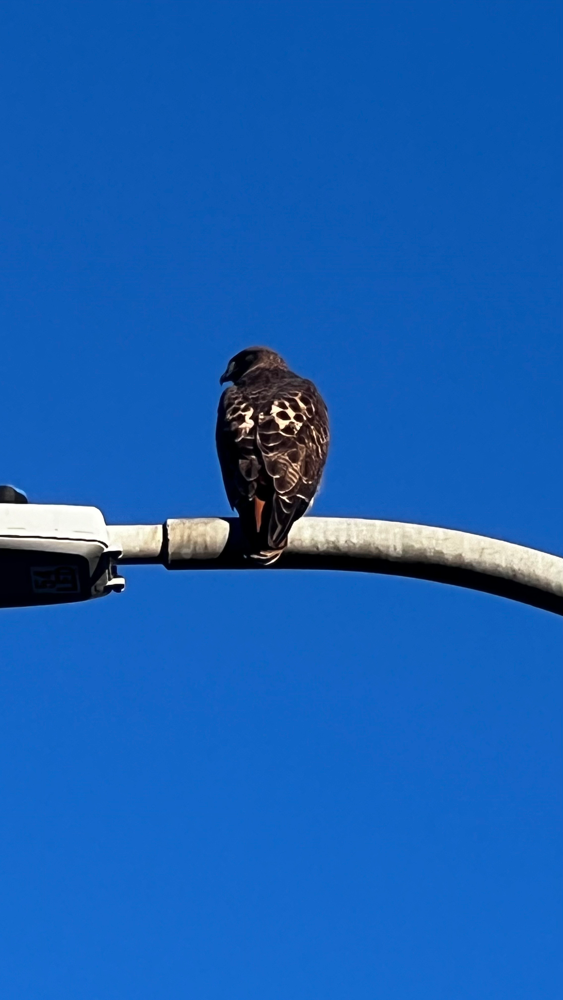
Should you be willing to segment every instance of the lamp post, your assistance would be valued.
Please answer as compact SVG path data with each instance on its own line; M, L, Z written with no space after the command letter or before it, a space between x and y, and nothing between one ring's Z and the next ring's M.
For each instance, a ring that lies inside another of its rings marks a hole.
M266 572L288 569L347 570L415 578L465 587L508 598L563 615L563 558L517 544L457 530L391 521L345 518L304 517L292 527L287 550L272 568L252 570ZM109 525L108 532L111 548L122 552L117 561L122 564L161 564L171 570L249 569L249 561L245 560L239 522L237 518L183 518L167 520L163 525Z
M107 525L101 511L94 507L0 502L0 608L78 602L124 590L125 581L120 574L119 565L160 564L171 570L245 570L264 572L283 570L347 570L415 578L470 588L519 601L558 614L563 614L563 557L497 539L451 529L389 521L346 518L304 517L292 527L287 548L273 567L256 567L246 558L238 518L181 518L154 525Z

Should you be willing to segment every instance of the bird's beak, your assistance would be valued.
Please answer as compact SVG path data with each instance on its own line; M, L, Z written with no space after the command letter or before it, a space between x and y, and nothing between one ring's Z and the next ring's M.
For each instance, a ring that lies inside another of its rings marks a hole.
M232 375L234 370L234 366L230 363L225 371L222 375L219 380L221 385L228 381L232 380Z

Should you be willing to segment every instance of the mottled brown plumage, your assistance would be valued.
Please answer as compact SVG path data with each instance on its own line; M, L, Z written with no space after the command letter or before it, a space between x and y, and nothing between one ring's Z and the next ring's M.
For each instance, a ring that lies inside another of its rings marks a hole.
M216 437L218 454L228 499L240 516L249 556L266 564L274 562L285 548L291 525L307 511L318 488L327 456L329 437L328 417L325 404L313 383L293 373L279 355L266 348L257 347L243 350L231 360L221 380L235 383L224 391L219 404Z

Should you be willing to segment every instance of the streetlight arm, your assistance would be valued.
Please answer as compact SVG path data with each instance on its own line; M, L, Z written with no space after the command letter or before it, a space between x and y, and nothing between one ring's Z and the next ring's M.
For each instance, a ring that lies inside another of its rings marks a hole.
M291 532L287 550L271 569L317 569L359 571L416 578L466 587L506 597L563 615L563 558L516 544L457 530L398 522L365 519L306 517L295 524ZM120 562L128 564L162 564L170 569L252 569L245 558L238 518L184 518L167 520L164 525L108 525L111 546L122 551Z

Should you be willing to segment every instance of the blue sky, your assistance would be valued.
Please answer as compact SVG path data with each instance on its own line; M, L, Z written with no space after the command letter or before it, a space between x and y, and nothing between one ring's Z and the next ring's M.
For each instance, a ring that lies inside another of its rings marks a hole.
M561 553L561 230L560 5L553 2L265 2L8 2L0 10L2 393L5 413L0 480L22 486L34 502L97 504L109 523L157 522L169 517L228 513L212 441L220 376L230 355L253 342L270 345L319 386L329 405L334 439L316 514L378 517L462 528ZM131 567L126 593L82 606L2 612L0 648L0 992L4 998L271 1000L317 996L329 1000L554 998L561 993L561 623L555 616L489 596L416 581L334 574L178 573Z

